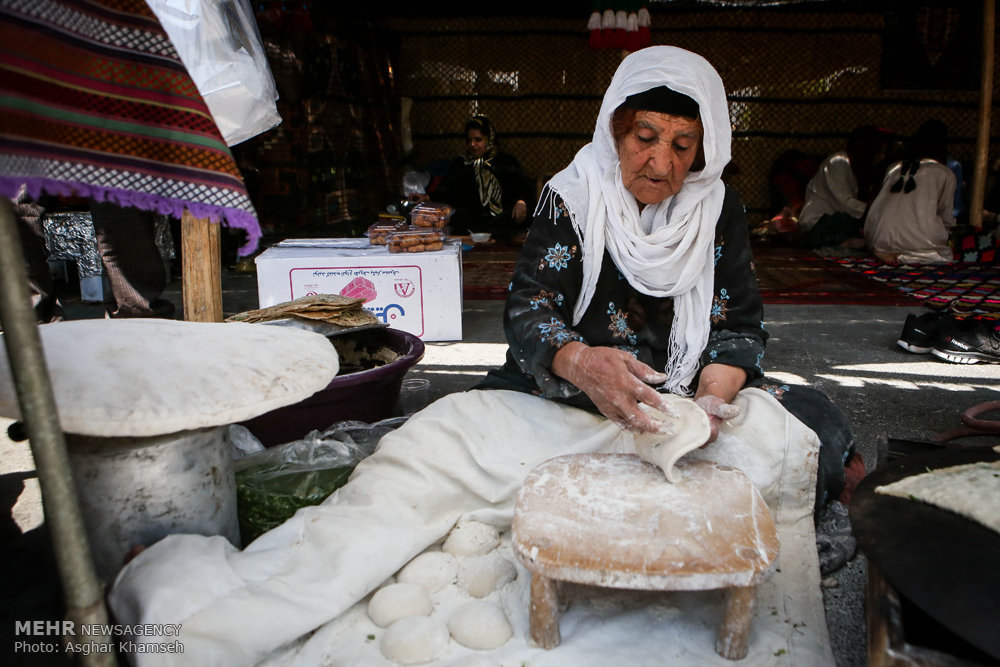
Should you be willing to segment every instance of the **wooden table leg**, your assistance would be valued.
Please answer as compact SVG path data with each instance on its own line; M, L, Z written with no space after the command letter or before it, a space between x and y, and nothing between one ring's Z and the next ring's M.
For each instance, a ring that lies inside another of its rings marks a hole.
M726 590L726 601L724 618L717 635L716 652L723 657L732 660L739 660L747 656L748 650L748 637L753 615L756 591L755 587L733 587Z
M545 649L553 648L559 645L561 640L558 622L558 597L556 581L532 572L531 583L529 621L530 635L533 642L536 646Z

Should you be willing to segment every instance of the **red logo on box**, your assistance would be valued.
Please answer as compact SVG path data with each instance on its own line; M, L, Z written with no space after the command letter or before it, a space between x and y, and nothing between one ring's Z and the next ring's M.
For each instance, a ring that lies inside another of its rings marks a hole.
M415 287L412 281L405 279L397 280L394 284L395 293L402 298L407 298L411 296L415 293Z

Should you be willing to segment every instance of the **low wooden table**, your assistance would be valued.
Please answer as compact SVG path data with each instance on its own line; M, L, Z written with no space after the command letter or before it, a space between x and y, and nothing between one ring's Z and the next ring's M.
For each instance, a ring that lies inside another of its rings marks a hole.
M780 547L774 521L760 494L742 472L703 461L679 462L675 468L683 477L678 484L668 482L659 468L629 454L562 455L544 462L529 474L518 494L512 528L512 546L516 557L531 573L530 635L534 644L547 649L559 645L557 581L625 589L665 591L727 589L726 610L717 635L716 652L734 661L746 657L756 586L770 576Z

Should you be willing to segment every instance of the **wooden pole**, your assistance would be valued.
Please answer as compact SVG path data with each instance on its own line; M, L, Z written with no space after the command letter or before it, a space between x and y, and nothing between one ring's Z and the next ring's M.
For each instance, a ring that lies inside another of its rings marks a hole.
M988 167L990 141L991 111L993 92L994 51L995 31L995 0L983 0L982 65L980 94L979 117L973 186L970 204L970 225L977 230L982 227L982 216Z
M66 619L72 622L77 636L65 638L99 645L97 650L80 654L80 664L86 667L116 665L113 642L107 632L81 637L81 624L105 627L109 619L104 602L104 587L98 578L93 561L63 433L61 429L50 376L32 306L25 266L13 208L9 199L0 197L0 322L11 375L38 475L45 517L48 526L66 605ZM4 576L13 578L19 576L15 570ZM55 636L52 642L35 642L55 646Z
M208 218L196 218L185 209L181 219L183 317L185 321L208 322L221 322L223 318L221 284L221 240L220 225L212 223Z

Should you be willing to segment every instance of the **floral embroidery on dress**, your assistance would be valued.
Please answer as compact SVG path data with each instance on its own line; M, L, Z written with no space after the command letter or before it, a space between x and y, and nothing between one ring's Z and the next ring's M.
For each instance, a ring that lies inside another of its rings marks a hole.
M717 265L722 256L722 250L723 246L721 243L715 247L714 258L714 264Z
M780 400L784 393L791 388L787 385L781 385L781 386L770 384L762 384L761 388L769 393L776 398Z
M608 327L612 334L616 338L624 338L632 345L636 345L637 339L633 331L628 324L628 315L621 310L616 308L614 302L609 302L607 313L611 318L611 322Z
M728 304L729 296L726 289L721 289L719 295L713 297L713 302L710 313L712 322L715 323L726 320L726 314L728 310Z
M619 345L621 346L613 346L616 348L628 353L637 359L638 359L638 348L631 346Z
M571 330L567 330L564 322L556 318L551 318L549 322L543 322L538 325L542 340L556 347L561 347L567 343L574 340L582 340L582 336Z
M562 306L565 297L561 294L557 294L543 289L540 293L530 298L530 305L532 310L537 310L541 305L551 309L555 306Z
M539 270L545 269L546 261L549 268L553 268L557 271L567 268L569 260L572 259L576 251L576 246L564 246L557 242L554 247L549 248L547 253L539 264Z

